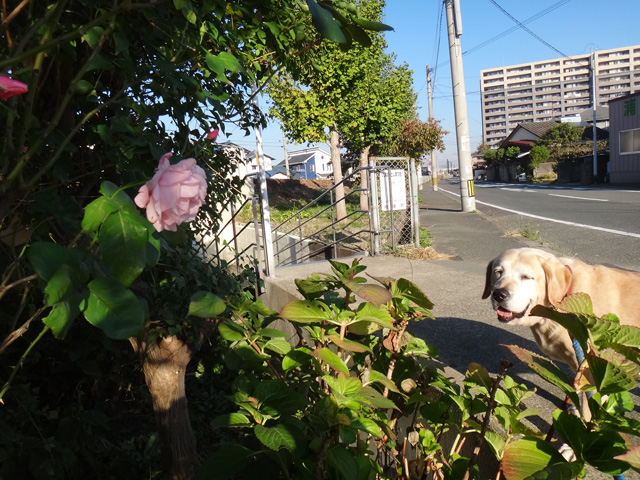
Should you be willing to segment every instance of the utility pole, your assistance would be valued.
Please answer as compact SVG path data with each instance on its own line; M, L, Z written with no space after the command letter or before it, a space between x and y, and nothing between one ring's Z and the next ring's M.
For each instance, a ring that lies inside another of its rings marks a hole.
M430 123L433 119L433 109L432 92L431 69L427 64L426 69L427 80L428 102L428 119ZM430 153L431 159L431 175L432 191L438 191L437 163L435 155L435 151L433 148Z
M591 61L592 90L593 121L592 129L593 151L593 181L595 184L596 180L598 171L597 158L597 129L596 125L597 121L597 115L596 111L597 105L596 74L595 50L592 50Z
M471 212L475 210L475 198L468 121L467 108L460 39L462 32L462 26L459 0L444 0L446 12L453 94L456 129L458 159L460 174L460 193L462 212Z
M284 130L281 125L282 138L283 140L283 146L285 162L286 174L287 178L291 178L291 176L289 168L289 162L287 148L286 138L284 132Z

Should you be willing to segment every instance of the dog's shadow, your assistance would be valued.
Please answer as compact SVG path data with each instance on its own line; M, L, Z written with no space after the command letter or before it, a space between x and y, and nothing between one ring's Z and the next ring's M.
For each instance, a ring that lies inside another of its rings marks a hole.
M464 375L470 363L476 363L484 367L492 374L496 374L501 370L500 361L505 360L513 364L506 373L517 382L524 384L530 389L537 388L536 394L557 407L561 405L564 397L557 388L541 379L535 383L531 382L532 371L509 351L504 345L516 345L536 353L542 354L535 342L508 330L477 321L452 317L439 317L434 321L426 320L414 326L413 333L436 348L441 362ZM529 420L538 428L545 432L550 424L541 417L530 417ZM573 373L569 367L559 362L555 362L570 379ZM522 329L522 333L528 333L530 329ZM550 414L544 416L550 419Z

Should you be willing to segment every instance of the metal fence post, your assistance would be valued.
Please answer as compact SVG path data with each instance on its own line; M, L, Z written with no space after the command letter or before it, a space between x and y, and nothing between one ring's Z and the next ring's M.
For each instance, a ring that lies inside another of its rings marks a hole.
M377 179L375 163L375 159L370 159L370 169L369 173L370 177L369 186L370 208L369 212L370 223L370 227L373 232L373 241L371 246L373 255L380 255L380 224L379 211L378 198Z
M420 246L419 229L418 198L418 178L415 159L411 158L409 163L410 187L411 211L411 215L412 231L416 248Z

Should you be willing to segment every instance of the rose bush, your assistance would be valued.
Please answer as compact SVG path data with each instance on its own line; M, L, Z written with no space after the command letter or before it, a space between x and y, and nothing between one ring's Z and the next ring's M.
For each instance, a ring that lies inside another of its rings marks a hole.
M170 164L169 159L173 153L167 153L160 158L159 165L152 179L140 188L138 193L134 200L138 207L146 209L147 218L158 232L165 230L176 231L178 225L194 220L205 199L207 191L206 175L203 169L197 165L195 159L191 158L185 159L174 165Z
M22 82L0 75L0 99L6 100L16 95L20 95L26 93L28 90L28 86Z

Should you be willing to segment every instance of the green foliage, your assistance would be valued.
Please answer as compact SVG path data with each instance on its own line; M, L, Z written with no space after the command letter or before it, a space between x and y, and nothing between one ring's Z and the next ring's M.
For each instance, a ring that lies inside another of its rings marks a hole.
M453 384L433 362L438 357L433 347L409 333L412 323L431 317L432 303L413 283L405 279L379 279L370 284L362 274L365 269L357 260L350 265L331 261L333 274L316 274L295 283L304 299L287 303L278 314L268 311L259 313L246 304L231 307L245 313L241 321L221 323L219 332L230 344L226 365L238 372L229 397L237 408L213 421L215 428L236 431L236 440L217 446L200 471L198 478L247 478L259 473L264 478L395 478L403 472L411 450L417 457L415 470L447 478L459 478L467 470L477 478L476 457L461 457L462 438L472 432L484 434L491 450L500 459L511 436L516 434L539 435L521 422L535 411L522 411L521 402L533 393L504 373L495 378L479 365L470 365L462 387ZM289 335L275 328L277 317L290 321L301 339L286 348L272 348L274 339L281 339ZM507 436L490 431L481 417L494 414ZM439 442L443 435L458 437L451 452L444 452ZM399 428L400 418L411 419L406 431Z
M549 150L543 145L536 145L529 150L530 159L529 168L532 170L538 168L542 164L546 162L549 158L550 154Z
M441 128L438 121L432 120L425 122L415 119L406 118L400 121L391 141L381 149L385 155L393 155L408 156L411 158L418 159L423 155L433 150L444 151L444 145L442 139L444 135L448 133Z
M532 478L574 478L588 465L608 474L617 475L630 469L639 470L635 459L635 449L629 446L628 436L640 437L640 423L628 416L634 407L628 392L637 386L636 379L640 369L640 329L622 325L613 314L599 318L594 315L589 295L578 293L566 297L556 310L538 305L532 310L532 314L549 318L566 328L577 341L586 356L574 380L568 379L552 362L522 348L510 346L511 351L544 379L558 387L569 396L577 407L575 416L559 410L554 413L553 424L558 434L573 450L577 458L575 462L569 463L550 449L545 443L525 437L510 444L506 449L503 470L509 479Z
M556 162L588 154L592 151L592 144L584 143L581 142L585 129L586 128L569 122L559 123L549 129L536 144L544 146L549 150L549 160Z

